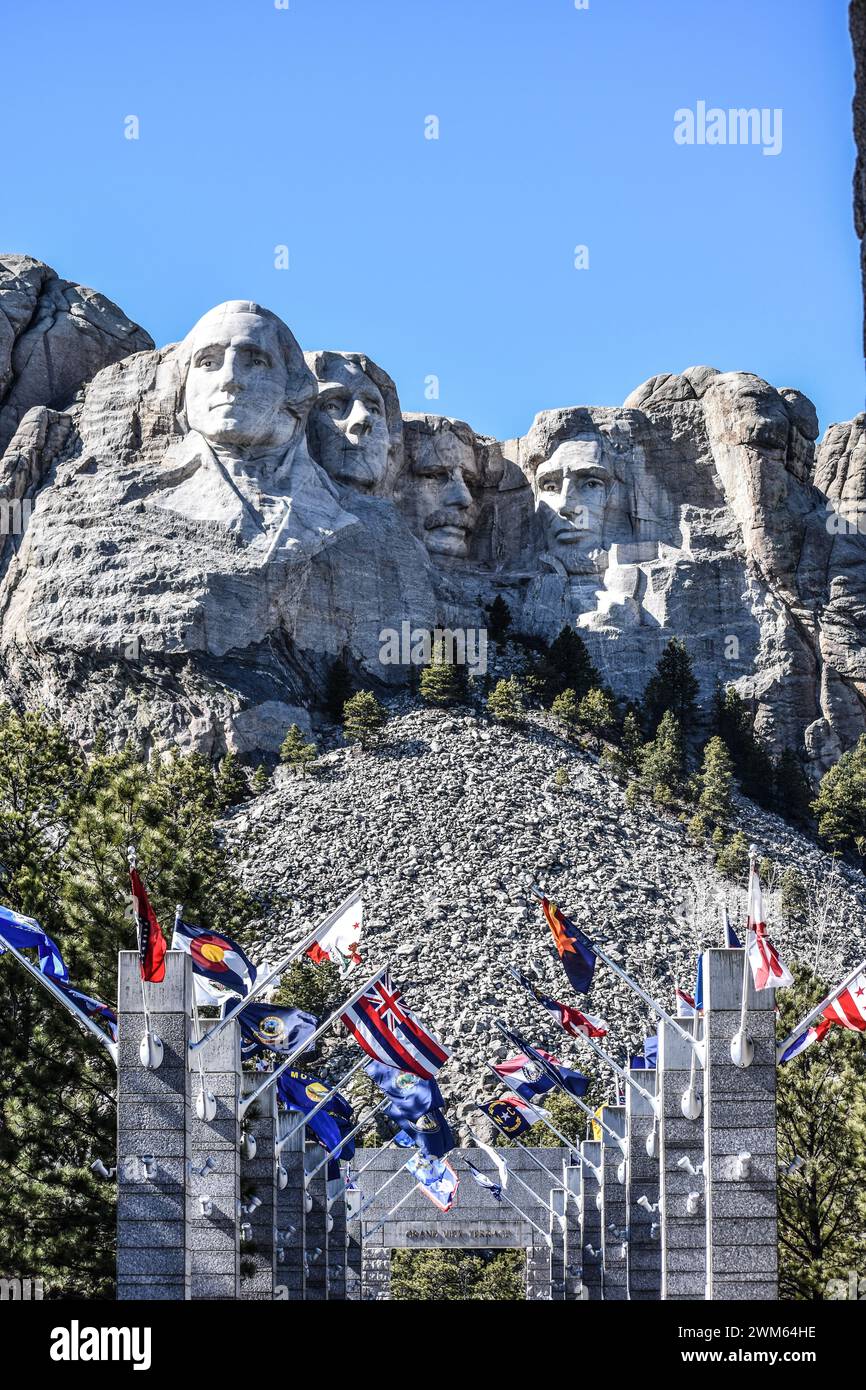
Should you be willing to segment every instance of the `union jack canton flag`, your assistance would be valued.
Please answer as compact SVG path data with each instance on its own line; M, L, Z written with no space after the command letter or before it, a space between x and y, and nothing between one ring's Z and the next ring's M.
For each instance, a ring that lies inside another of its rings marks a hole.
M415 1018L402 1001L400 989L393 984L389 973L385 972L381 979L369 987L362 996L341 1015L341 1020L362 1049L375 1060L429 1080L434 1079L439 1069L450 1056L450 1051Z

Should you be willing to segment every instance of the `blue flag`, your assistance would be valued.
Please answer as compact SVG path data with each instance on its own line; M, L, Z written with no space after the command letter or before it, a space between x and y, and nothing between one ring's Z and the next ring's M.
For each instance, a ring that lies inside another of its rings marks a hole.
M56 981L57 985L63 992L83 1013L92 1018L100 1018L105 1024L108 1032L113 1041L117 1042L118 1035L116 1011L98 999L87 995L81 991L62 981Z
M577 1072L551 1060L549 1055L530 1046L516 1030L506 1027L500 1023L500 1029L517 1048L522 1053L534 1063L541 1074L547 1076L554 1085L561 1087L575 1096L582 1097L588 1088L590 1079Z
M450 1164L445 1160L432 1159L419 1152L406 1164L407 1169L413 1176L423 1192L441 1210L447 1212L453 1206L459 1184L459 1179Z
M262 1047L280 1053L292 1053L306 1041L316 1029L317 1019L303 1010L254 1002L245 1007L237 1016L242 1036L242 1056L247 1057L255 1056Z
M294 1068L289 1068L277 1079L277 1091L279 1098L289 1110L308 1115L332 1088L320 1080ZM353 1107L337 1092L320 1111L309 1119L309 1127L327 1150L334 1151L340 1148L343 1137L354 1125ZM354 1151L354 1141L350 1141L345 1152L341 1150L337 1157L349 1159Z
M402 1128L406 1121L413 1121L435 1109L441 1109L444 1103L440 1090L434 1079L426 1080L412 1073L399 1070L377 1061L372 1061L364 1068L367 1074L390 1101L384 1113Z
M657 1069L658 1037L656 1035L645 1039L644 1052L630 1058L630 1068L635 1069Z
M694 999L695 1013L700 1014L703 1010L703 954L698 957L697 964L696 983Z
M570 919L566 918L559 908L547 899L542 898L542 910L551 932L559 956L569 982L578 993L586 993L590 988L597 958L591 941Z
M403 1132L411 1136L420 1152L432 1158L441 1159L456 1146L454 1135L442 1110L437 1108L430 1111L414 1120L404 1122Z
M503 1134L510 1138L518 1138L531 1128L531 1122L520 1112L516 1106L504 1100L494 1100L483 1104L477 1104L478 1110L485 1114Z
M57 944L48 936L34 919L20 915L10 908L0 907L0 954L4 953L3 940L18 950L37 949L40 972L53 980L68 982L68 971Z

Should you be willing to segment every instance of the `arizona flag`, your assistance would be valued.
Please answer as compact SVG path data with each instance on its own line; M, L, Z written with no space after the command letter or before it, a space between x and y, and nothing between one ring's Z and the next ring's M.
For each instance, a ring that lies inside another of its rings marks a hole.
M580 929L564 915L558 907L546 898L542 898L542 910L549 927L565 972L570 983L578 993L588 992L592 981L596 960L592 944Z
M349 898L328 917L319 930L316 940L307 950L306 954L317 965L329 960L338 965L344 975L362 961L359 951L359 942L362 928L363 906L360 887L352 893Z
M173 947L187 952L192 958L194 973L242 997L249 992L257 976L257 969L239 946L225 935L177 919L174 928Z
M381 978L366 989L365 993L341 1015L341 1020L363 1050L375 1060L430 1080L434 1079L439 1069L451 1054L412 1014L403 1002L400 990L392 983L389 972L385 971Z
M866 1031L866 974L861 973L824 1006L819 1022L798 1037L785 1049L780 1058L781 1064L792 1060L814 1042L821 1040L834 1024L853 1031Z
M131 868L130 873L130 880L133 905L133 911L138 937L141 977L144 981L158 983L163 981L165 976L164 958L167 950L167 943L136 868Z
M759 991L790 986L793 982L793 976L781 960L776 949L767 934L760 880L754 860L750 865L749 898L746 937L746 946L755 987Z

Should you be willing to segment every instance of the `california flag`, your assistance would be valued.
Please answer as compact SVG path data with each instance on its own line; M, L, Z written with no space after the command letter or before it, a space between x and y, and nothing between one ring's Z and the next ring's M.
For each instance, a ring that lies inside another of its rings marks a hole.
M307 949L307 954L317 965L327 960L338 965L342 973L347 973L361 962L359 943L362 927L362 915L363 909L361 891L359 887L324 921L319 930L315 942Z

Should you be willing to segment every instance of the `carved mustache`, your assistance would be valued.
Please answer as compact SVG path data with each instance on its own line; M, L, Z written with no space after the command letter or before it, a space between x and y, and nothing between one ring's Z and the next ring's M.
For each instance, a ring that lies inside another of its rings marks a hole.
M466 514L467 509L453 510L440 509L433 512L424 519L424 529L437 529L445 527L456 528L465 530L469 529Z

